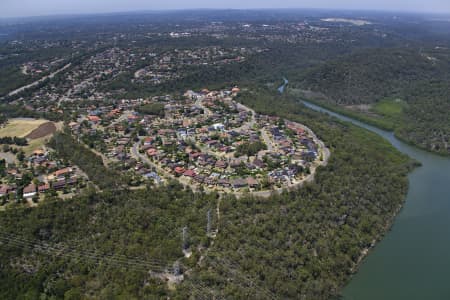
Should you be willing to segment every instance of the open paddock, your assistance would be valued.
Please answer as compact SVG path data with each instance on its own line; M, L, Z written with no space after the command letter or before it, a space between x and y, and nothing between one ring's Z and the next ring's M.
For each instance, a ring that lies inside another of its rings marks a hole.
M50 121L43 119L34 119L18 118L16 119L10 119L4 127L0 128L0 137L4 137L8 136L13 137L15 136L20 137L25 137L31 133L41 125Z

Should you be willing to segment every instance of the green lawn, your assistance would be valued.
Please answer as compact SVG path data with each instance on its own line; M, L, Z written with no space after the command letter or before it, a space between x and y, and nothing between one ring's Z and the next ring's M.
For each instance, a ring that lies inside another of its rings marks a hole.
M6 126L0 129L0 137L4 137L8 136L13 137L15 136L20 137L25 137L35 129L36 129L41 125L49 121L48 120L40 119L31 119L17 118L15 119L10 119L6 125Z
M382 116L387 117L396 118L401 117L402 114L407 105L407 103L400 99L386 99L376 103L372 109L374 112Z

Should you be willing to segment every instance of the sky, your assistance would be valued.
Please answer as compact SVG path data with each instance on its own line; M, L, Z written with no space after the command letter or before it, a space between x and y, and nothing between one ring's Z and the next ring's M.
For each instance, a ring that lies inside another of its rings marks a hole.
M0 17L10 17L33 16L67 14L76 14L99 13L118 12L148 10L183 9L208 8L231 8L238 9L261 8L319 8L342 9L371 10L404 11L446 13L450 13L450 0L296 0L195 0L0 0Z

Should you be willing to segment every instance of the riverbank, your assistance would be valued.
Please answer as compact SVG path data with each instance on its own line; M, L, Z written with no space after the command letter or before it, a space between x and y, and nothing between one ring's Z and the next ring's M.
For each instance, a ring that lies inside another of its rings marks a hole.
M310 98L305 98L306 101L331 111L359 121L376 127L382 130L389 131L393 133L396 138L409 145L440 156L445 157L450 157L450 151L449 153L433 151L419 144L417 144L401 136L398 131L400 130L399 125L396 125L390 122L386 122L381 119L376 119L372 117L353 111L322 101ZM293 95L296 95L295 90Z
M448 285L444 279L450 275L450 258L447 254L450 250L450 239L449 235L450 221L448 217L450 206L448 199L450 192L450 160L446 158L409 145L396 138L394 134L339 114L313 104L303 101L307 107L333 116L343 121L349 122L376 133L385 139L401 152L421 163L421 167L413 169L408 176L409 181L407 197L403 204L398 210L392 224L387 225L386 232L375 245L363 253L364 257L355 271L343 292L343 298L348 300L361 299L373 300L380 299L394 300L403 299L450 299Z
M369 247L362 249L360 255L351 270L352 275L349 280L344 286L343 288L348 285L351 281L354 275L358 272L364 261L372 252L376 246L389 232L394 224L396 218L399 214L404 206L406 199L403 203L398 206L397 210L393 213L391 217L385 224L385 233L378 237L373 240ZM350 120L346 119L340 118L337 112L330 110L328 112L328 107L323 107L316 103L301 100L301 102L309 108L319 112L326 113L332 116L347 122L351 122ZM357 126L360 124L352 122L352 123ZM361 119L357 121L362 122ZM334 114L330 114L331 111ZM348 116L345 117L349 118Z

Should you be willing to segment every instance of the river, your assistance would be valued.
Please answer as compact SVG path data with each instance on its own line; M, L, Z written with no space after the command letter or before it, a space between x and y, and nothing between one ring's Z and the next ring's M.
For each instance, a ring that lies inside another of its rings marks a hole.
M433 300L450 300L450 159L427 152L401 142L391 133L333 112L313 104L303 101L306 106L317 111L323 112L376 133L387 140L400 151L421 162L422 166L409 173L409 189L404 207L396 218L392 228L370 253L363 262L360 268L343 291L343 300L415 300Z
M286 78L283 78L284 83L278 88L279 93L282 93L280 94L284 93L285 89L289 82Z

